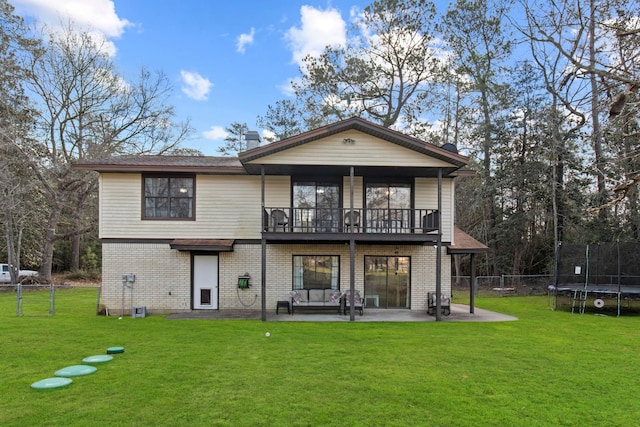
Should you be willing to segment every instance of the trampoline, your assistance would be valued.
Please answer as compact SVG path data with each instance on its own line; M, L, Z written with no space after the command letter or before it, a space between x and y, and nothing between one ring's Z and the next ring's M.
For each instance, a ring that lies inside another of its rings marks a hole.
M573 313L593 312L620 316L623 312L632 313L640 313L640 293L640 243L630 242L615 242L591 245L569 244L561 244L557 251L555 284L548 287L549 299L553 304L553 308L566 307Z

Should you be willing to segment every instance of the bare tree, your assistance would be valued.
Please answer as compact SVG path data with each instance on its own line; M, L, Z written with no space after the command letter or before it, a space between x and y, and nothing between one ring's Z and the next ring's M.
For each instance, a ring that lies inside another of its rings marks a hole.
M172 122L173 110L166 102L171 90L168 80L161 74L153 74L143 69L135 82L129 82L118 74L109 56L87 33L76 33L70 24L63 33L50 33L47 45L29 64L30 76L28 89L37 106L37 138L40 144L35 147L18 146L27 159L49 201L50 210L48 215L40 273L44 278L51 278L54 245L57 239L68 237L79 239L84 231L78 218L69 222L69 226L62 229L60 220L67 210L81 216L88 200L81 195L93 192L98 184L95 175L86 171L73 171L72 166L77 160L104 157L116 154L164 153L175 148L189 133L188 123L177 125Z
M625 1L612 0L592 1L586 5L578 0L564 0L540 4L534 1L523 2L528 25L520 30L528 38L535 59L547 76L548 90L552 92L564 110L570 112L576 128L588 127L594 158L593 162L598 193L595 202L601 221L609 209L622 200L633 186L640 180L640 175L635 173L613 176L612 184L607 184L615 164L621 162L620 158L607 151L604 142L611 126L633 132L629 134L621 133L621 138L634 137L638 110L637 93L640 88L640 75L637 65L640 59L640 32L638 21L640 13L640 4L637 0ZM626 151L627 155L638 156L633 153Z
M0 222L2 226L7 258L7 262L12 267L10 271L12 282L16 281L22 258L23 236L32 237L35 227L28 227L33 223L37 223L39 193L32 183L31 176L23 158L15 148L16 144L30 144L29 134L32 127L33 115L22 87L27 72L22 65L23 59L38 49L38 41L27 36L28 31L21 18L13 14L14 9L6 0L0 0L0 77L2 81L0 88ZM34 249L40 250L38 245L30 244L30 255L34 256ZM32 242L38 239L27 239Z

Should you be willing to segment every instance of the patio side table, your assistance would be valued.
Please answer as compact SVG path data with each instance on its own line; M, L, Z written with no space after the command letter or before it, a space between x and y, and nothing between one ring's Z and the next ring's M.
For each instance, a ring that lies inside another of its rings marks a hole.
M290 314L291 314L291 310L290 303L288 300L281 300L277 301L276 313L277 315L279 314L279 310L281 307L287 309L287 313Z

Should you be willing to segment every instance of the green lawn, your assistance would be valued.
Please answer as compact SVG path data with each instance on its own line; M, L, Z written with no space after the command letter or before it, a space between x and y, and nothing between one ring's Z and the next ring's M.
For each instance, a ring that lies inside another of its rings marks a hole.
M477 298L476 306L517 316L520 321L500 323L328 323L286 322L264 323L253 320L166 320L162 315L139 319L95 316L96 289L70 289L56 292L56 314L52 317L16 317L15 293L0 293L0 426L72 425L137 426L409 426L584 426L638 426L640 410L638 368L640 361L640 317L607 317L547 310L546 297ZM110 346L125 346L125 353L115 355L115 360L99 366L96 373L75 379L68 387L45 391L31 389L31 383L51 376L60 368L81 363L83 357L105 353Z

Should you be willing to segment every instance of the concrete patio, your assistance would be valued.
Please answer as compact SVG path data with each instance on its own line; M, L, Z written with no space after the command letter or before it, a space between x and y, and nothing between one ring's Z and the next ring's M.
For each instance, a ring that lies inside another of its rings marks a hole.
M371 308L365 309L365 313L362 317L356 313L355 322L436 322L436 317L423 312L413 311L405 309L380 309ZM288 315L286 309L280 309L279 315L270 311L267 316L267 321L272 322L349 322L351 316L339 314L333 310L310 310L304 311L297 309L295 315ZM469 306L461 304L452 304L450 316L442 316L442 322L495 322L514 321L519 319L515 317L482 309L476 307L473 314L469 313ZM167 319L261 319L261 314L259 310L217 310L215 311L197 311L167 315Z

